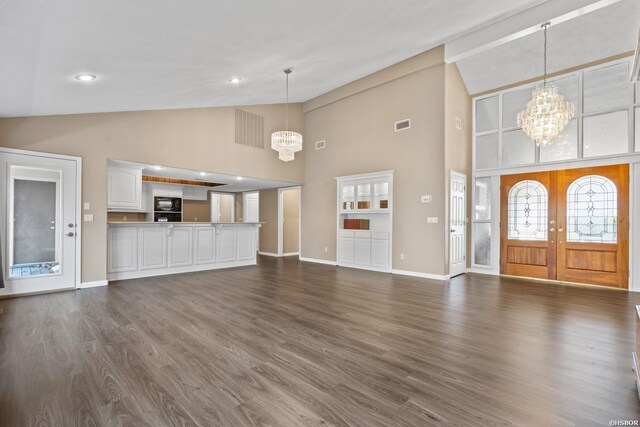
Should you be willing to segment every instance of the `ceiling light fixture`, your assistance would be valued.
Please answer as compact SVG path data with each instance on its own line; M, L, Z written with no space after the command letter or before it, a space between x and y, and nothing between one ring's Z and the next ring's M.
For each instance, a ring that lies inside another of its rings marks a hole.
M286 162L294 160L295 152L301 151L303 139L301 134L293 131L289 131L288 126L288 109L289 87L289 75L294 70L290 67L283 69L286 76L286 117L285 130L272 133L271 142L271 148L279 153L279 159Z
M238 177L237 175L236 180L241 181L242 181L243 177L239 176Z
M233 84L237 84L241 82L243 80L239 77L234 77L230 79L229 82Z
M96 76L92 74L84 73L83 73L75 76L75 79L83 82L87 82L96 79Z
M527 108L519 113L517 117L517 125L539 146L545 146L551 144L558 137L562 134L565 128L574 116L575 107L573 103L565 101L563 96L558 93L558 87L554 85L547 85L547 30L551 23L547 22L541 25L544 31L544 70L543 85L535 88L532 93L532 98L527 104Z
M207 173L205 172L199 172L199 175L203 177L207 175Z

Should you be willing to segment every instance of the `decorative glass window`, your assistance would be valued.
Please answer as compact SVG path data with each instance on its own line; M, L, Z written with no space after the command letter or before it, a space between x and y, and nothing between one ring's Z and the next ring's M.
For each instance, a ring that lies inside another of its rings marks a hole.
M524 180L515 184L510 190L508 196L508 239L515 240L547 240L548 195L546 187L538 181L532 180Z
M584 242L617 243L617 190L615 184L608 178L597 175L588 175L576 179L569 187L567 191L567 242Z

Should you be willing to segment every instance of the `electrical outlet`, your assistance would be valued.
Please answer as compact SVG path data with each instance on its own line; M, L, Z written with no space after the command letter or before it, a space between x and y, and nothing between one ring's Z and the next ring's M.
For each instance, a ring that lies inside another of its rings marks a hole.
M123 215L123 221L127 221L127 216L125 215Z
M197 222L198 221L198 217L194 217L194 222Z
M404 260L405 258L405 256L402 252L400 255L400 260Z
M328 253L328 247L324 247L324 252L327 253Z

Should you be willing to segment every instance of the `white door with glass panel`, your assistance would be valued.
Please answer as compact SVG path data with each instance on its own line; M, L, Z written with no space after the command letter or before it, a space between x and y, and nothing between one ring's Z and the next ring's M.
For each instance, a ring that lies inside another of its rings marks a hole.
M0 199L3 205L0 211L2 262L3 275L5 287L0 290L0 294L14 294L39 292L76 287L80 279L78 274L79 246L77 221L78 195L77 180L78 160L48 157L44 154L22 154L0 151Z
M449 220L450 232L449 253L450 251L449 262L449 273L451 277L464 273L466 269L466 176L455 172L450 172L450 204L449 208L450 216Z

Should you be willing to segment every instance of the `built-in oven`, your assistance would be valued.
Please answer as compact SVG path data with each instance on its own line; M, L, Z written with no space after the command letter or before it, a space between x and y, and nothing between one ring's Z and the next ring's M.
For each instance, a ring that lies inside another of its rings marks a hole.
M182 214L180 213L168 212L155 212L154 215L154 222L181 222L182 220Z
M154 199L154 212L169 212L182 213L182 198L172 197L163 197L156 196Z

